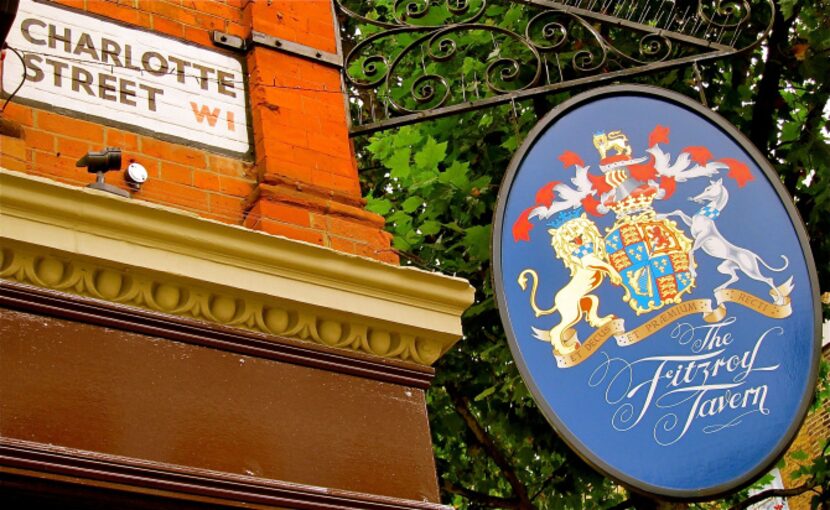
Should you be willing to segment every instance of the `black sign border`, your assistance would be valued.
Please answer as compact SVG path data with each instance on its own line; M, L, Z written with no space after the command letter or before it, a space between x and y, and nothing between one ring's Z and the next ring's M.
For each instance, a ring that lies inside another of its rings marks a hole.
M529 133L513 157L502 181L497 199L491 245L493 269L493 281L499 313L513 357L525 383L542 413L556 432L573 451L600 473L637 492L673 500L693 502L715 499L747 486L771 470L793 442L806 417L808 408L814 396L820 360L821 344L821 310L817 272L804 223L772 165L745 135L719 114L681 94L654 86L638 85L613 85L582 93L560 104L545 115ZM808 271L813 297L814 333L813 337L814 353L807 391L802 396L796 416L782 438L755 468L737 479L704 490L676 490L659 487L638 480L612 467L588 449L580 447L581 442L558 418L537 387L524 363L515 337L512 331L502 280L501 243L506 205L515 177L530 150L542 134L561 117L575 109L598 100L616 96L637 96L659 99L696 113L721 130L747 153L762 171L783 204L796 231Z

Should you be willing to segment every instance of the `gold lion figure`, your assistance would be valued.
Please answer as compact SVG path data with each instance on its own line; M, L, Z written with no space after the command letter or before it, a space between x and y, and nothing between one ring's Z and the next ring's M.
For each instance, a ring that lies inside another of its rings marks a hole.
M599 153L602 159L607 158L610 151L614 150L619 155L632 156L632 151L627 137L623 132L618 130L606 134L604 132L595 134L593 138L593 142Z
M598 328L614 319L614 315L598 316L599 299L591 293L600 285L606 274L615 285L621 284L621 276L612 266L605 261L605 242L595 224L583 214L558 228L550 229L551 243L557 258L562 260L571 273L571 280L555 294L553 307L546 309L539 308L536 301L539 279L538 275L533 269L526 269L519 275L518 282L523 290L527 290L528 276L534 277L529 301L536 317L547 315L560 311L561 322L548 331L534 329L537 338L550 342L553 346L555 352L564 355L572 353L579 345L574 326L584 317L591 326Z

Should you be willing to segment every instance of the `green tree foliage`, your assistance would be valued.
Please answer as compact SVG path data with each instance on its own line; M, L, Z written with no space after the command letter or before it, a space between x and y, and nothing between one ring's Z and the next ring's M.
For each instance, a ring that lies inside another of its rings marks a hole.
M558 94L505 106L458 115L388 131L356 140L369 209L385 216L404 263L467 278L476 289L476 303L463 315L464 339L437 363L437 377L427 396L443 501L460 508L645 508L657 505L636 497L595 472L566 447L539 412L513 363L496 308L491 283L490 245L491 223L499 185L512 155L540 116L570 95ZM830 94L830 4L826 1L782 0L771 38L754 52L701 66L703 93L710 106L747 134L774 165L808 226L822 289L830 291L830 156L828 105ZM685 67L636 79L698 98L702 95L691 68ZM803 491L813 490L815 506L828 504L828 449L823 456L805 464ZM521 29L523 6L497 6L503 26ZM743 491L727 501L698 505L705 508L744 507L750 502ZM468 71L482 65L472 58L463 62ZM827 393L825 369L821 388Z

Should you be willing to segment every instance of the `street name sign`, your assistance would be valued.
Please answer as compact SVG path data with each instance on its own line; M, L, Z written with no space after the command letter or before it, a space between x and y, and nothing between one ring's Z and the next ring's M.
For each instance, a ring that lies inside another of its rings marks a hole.
M234 56L155 33L99 18L75 10L30 0L22 0L7 42L22 56L22 61L9 52L6 57L2 83L5 97L13 93L25 75L25 81L15 97L23 102L116 126L122 126L175 141L235 154L245 154L250 151L245 80L242 62Z

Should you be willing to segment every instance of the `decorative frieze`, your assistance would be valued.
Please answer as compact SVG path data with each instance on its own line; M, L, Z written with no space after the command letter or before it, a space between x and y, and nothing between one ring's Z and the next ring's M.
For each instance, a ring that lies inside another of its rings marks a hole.
M434 363L460 336L460 315L472 299L472 288L462 280L381 263L298 242L236 228L168 209L113 197L85 189L77 189L12 172L0 171L0 279L263 333L427 365Z

